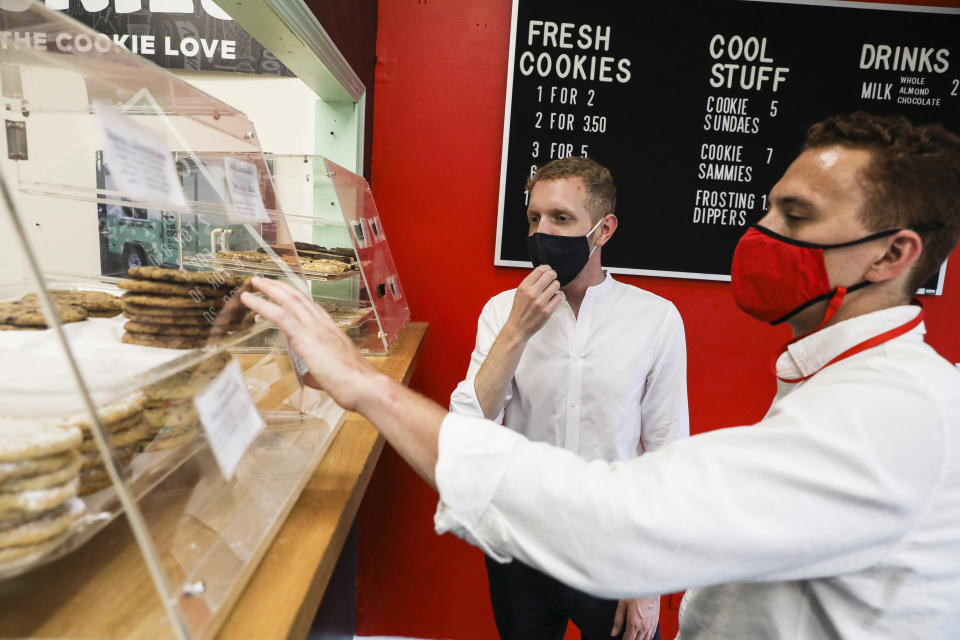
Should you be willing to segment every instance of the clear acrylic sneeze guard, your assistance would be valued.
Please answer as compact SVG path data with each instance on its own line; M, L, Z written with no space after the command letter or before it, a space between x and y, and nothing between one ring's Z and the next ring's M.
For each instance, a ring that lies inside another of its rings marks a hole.
M237 294L253 271L312 291L352 279L309 281L295 244L312 209L285 217L282 191L271 176L277 162L261 153L254 126L245 116L40 2L0 2L0 80L8 146L0 164L4 188L0 209L0 637L141 638L205 638L214 635L337 432L345 414L324 393L299 386L277 328L245 311ZM256 407L253 440L227 480L217 461L205 425L200 422L197 400L234 382L233 392L219 395L225 417L248 401ZM343 299L369 305L377 319L372 351L384 351L409 316L372 298L370 288L385 284L383 299L395 302L389 282L402 300L394 268L380 272L384 254L354 247L362 284ZM344 211L366 221L373 200L348 176L331 176ZM170 173L183 201L164 195L159 173L137 169L139 146L163 148L151 160ZM242 268L226 251L261 254L259 272ZM111 116L128 134L108 133Z
M265 154L265 168L272 178L266 201L270 207L282 207L293 246L273 246L276 252L299 266L315 300L325 308L365 355L386 355L395 338L410 319L410 312L382 223L369 186L363 178L321 156ZM200 254L188 259L187 265L203 261L212 266L255 275L276 274L276 267L249 238L229 231L215 230L209 255ZM181 157L177 164L191 164L197 159L208 169L201 174L192 167L185 181L198 200L216 192L205 183L204 177L215 173L223 162L222 154L198 154L193 158ZM261 162L259 157L246 159L250 162Z
M268 155L267 159L279 200L288 214L287 219L293 239L319 246L320 252L312 255L324 256L323 249L347 254L352 249L357 262L357 275L338 287L324 281L305 268L305 277L311 281L313 298L329 310L364 353L384 355L400 331L410 319L410 311L370 187L362 177L320 156ZM299 254L304 257L311 255L307 246L300 244L305 248Z

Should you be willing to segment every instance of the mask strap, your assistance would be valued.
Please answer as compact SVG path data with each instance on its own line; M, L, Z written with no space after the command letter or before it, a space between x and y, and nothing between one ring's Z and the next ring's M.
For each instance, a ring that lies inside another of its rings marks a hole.
M589 236L593 234L593 233L600 225L605 219L606 215L604 215L591 229L586 235L589 239Z
M848 247L896 234L904 229L900 228L889 229L873 233L865 237L841 243L831 244L815 243L797 240L777 233L755 222L751 227L757 231L774 239L798 247L824 250ZM939 230L945 227L944 223L937 221L928 221L905 227L919 233Z
M850 287L837 287L836 291L831 298L823 320L816 328L807 334L812 333L820 329L829 322L832 317L836 314L843 302L846 295L851 292L856 291L873 283L869 281L863 281Z
M830 321L839 309L848 291L848 289L844 287L837 287L836 291L830 300L823 321L812 331L817 331Z
M775 326L787 320L796 314L815 304L828 299L833 303L833 299L837 294L837 289L811 299L779 318L770 322L771 325ZM873 284L869 281L863 281L859 283L845 288L845 294L851 293L871 284ZM835 309L830 316L837 311Z
M813 329L790 340L784 345L784 349L789 345L810 335L818 331L828 323L837 312L842 304L845 297L849 290L844 287L837 287L830 299L823 320Z
M593 227L584 237L589 238L605 219L606 215L604 215ZM599 246L595 243L593 247L588 255L588 260L592 256L594 252Z
M846 287L837 287L830 300L823 320L813 329L803 334L797 336L785 342L770 360L770 369L776 377L777 373L776 364L780 356L787 350L788 346L819 331L836 313L839 309L848 291Z

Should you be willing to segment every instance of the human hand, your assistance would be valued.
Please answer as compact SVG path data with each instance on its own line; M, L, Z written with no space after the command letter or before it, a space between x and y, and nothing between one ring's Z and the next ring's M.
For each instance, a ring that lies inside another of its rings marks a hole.
M358 351L352 342L323 309L304 293L285 283L257 277L251 280L253 288L267 295L272 302L248 292L240 294L243 304L276 324L287 336L289 343L299 355L310 371L303 379L308 385L325 390L342 408L356 411L365 394L372 389L380 375Z
M516 290L512 307L504 328L516 333L518 338L525 341L534 335L546 322L563 299L559 292L560 287L556 273L547 265L540 265L524 278Z
M656 631L659 619L660 596L630 600L621 600L618 605L611 636L615 636L626 626L623 636L623 640L650 640Z
M255 312L245 307L241 300L243 292L252 291L252 286L248 280L234 290L230 290L225 298L225 304L211 321L211 336L221 335L229 331L241 330L248 328L254 324Z

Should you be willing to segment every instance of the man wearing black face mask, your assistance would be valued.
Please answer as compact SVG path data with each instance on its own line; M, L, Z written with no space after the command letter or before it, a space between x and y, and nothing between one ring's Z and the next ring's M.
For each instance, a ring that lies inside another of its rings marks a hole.
M450 408L454 413L490 418L532 439L564 447L588 459L626 460L688 435L683 327L679 314L670 302L637 288L614 281L601 267L601 249L617 229L615 210L616 191L610 171L589 158L566 158L545 164L528 180L528 249L535 268L515 289L496 295L485 305L478 323L477 341L466 377L452 394ZM647 640L656 634L659 598L624 600L601 599L570 588L518 561L502 564L488 558L486 563L493 609L501 639L559 638L571 619L587 640L622 634L628 640Z
M274 281L254 280L279 306L247 293L242 300L285 330L316 380L340 405L365 415L418 473L440 493L435 530L457 534L496 558L521 560L574 587L610 597L631 597L689 589L680 608L681 640L846 640L955 639L960 611L960 372L924 342L923 309L911 299L918 286L932 276L960 240L960 137L939 126L914 126L905 119L857 114L830 118L811 127L802 151L770 193L768 213L738 247L732 270L737 305L759 320L788 322L796 336L776 358L777 393L766 416L757 423L704 433L626 462L587 461L569 451L527 439L488 421L454 414L375 372L328 316L304 294Z

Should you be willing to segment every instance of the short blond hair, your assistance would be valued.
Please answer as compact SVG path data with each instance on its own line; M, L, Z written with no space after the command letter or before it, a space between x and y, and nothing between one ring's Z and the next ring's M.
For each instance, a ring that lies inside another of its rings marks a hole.
M604 166L589 158L576 157L569 157L551 161L537 169L535 173L527 179L526 190L531 190L536 183L543 180L555 180L567 178L578 177L583 181L586 192L586 203L592 221L596 222L607 214L614 213L616 205L616 188L610 171Z

